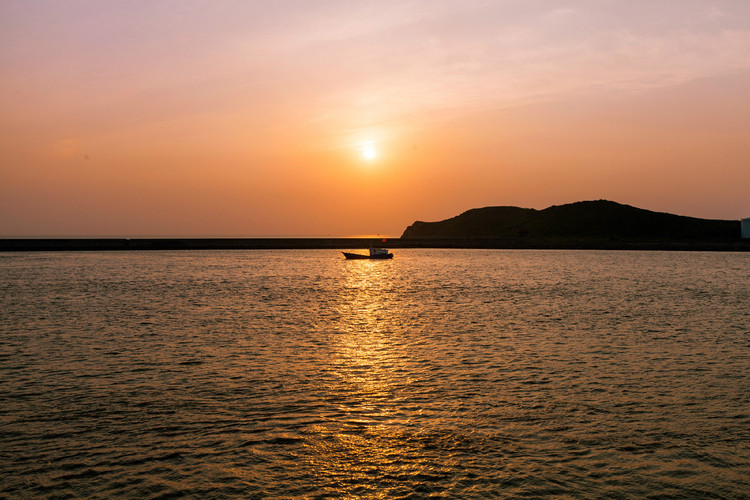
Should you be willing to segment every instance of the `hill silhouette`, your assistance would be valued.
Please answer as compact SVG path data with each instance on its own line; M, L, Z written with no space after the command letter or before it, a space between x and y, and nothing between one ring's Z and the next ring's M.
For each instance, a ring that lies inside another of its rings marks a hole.
M402 239L498 239L564 241L730 241L740 239L740 222L728 220L710 220L651 211L606 200L596 200L553 206L540 210L508 206L488 207L469 210L455 217L437 222L416 221L403 232Z

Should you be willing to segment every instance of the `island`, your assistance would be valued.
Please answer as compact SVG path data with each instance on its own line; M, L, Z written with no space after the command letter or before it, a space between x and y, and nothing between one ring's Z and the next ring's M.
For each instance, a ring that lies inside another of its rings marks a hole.
M496 206L473 209L451 218L436 222L417 221L407 227L401 237L402 242L413 240L423 242L451 241L462 247L531 248L674 249L747 249L749 241L741 239L740 221L703 219L647 210L607 200L594 200L552 206L542 210L505 206Z

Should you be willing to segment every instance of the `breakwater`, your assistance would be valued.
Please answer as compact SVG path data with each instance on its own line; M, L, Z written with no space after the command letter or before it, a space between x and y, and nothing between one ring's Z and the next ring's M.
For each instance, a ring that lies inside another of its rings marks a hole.
M116 251L139 250L220 250L243 249L365 249L375 245L390 248L450 248L507 249L590 249L613 250L663 250L686 251L750 251L750 240L708 240L704 241L688 240L628 241L592 239L495 238L389 238L384 242L379 238L6 238L0 240L0 252L29 251Z

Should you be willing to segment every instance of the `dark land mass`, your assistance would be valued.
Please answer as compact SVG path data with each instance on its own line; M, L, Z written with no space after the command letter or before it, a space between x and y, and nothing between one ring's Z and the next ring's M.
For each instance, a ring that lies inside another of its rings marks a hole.
M525 243L533 247L590 248L633 247L676 247L737 245L744 248L740 235L740 221L701 219L651 211L605 200L572 203L539 210L505 206L473 209L452 218L437 222L416 222L408 227L401 236L402 240L416 239L503 240L521 246Z
M365 249L372 246L392 248L492 248L525 249L580 249L750 251L750 240L740 239L740 221L709 220L655 212L603 200L580 202L538 210L513 207L489 207L470 210L456 217L438 222L416 222L407 228L401 238L389 238L385 243L379 238L86 238L0 238L0 251L78 251L177 250L282 249Z

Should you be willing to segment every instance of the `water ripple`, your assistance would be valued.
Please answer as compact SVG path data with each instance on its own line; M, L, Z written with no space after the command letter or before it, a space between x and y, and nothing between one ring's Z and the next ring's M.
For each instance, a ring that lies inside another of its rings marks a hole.
M148 498L325 498L611 497L738 498L750 496L750 301L750 267L745 254L630 252L403 250L390 262L348 262L335 251L273 251L11 254L0 261L0 496L15 498L139 497Z

